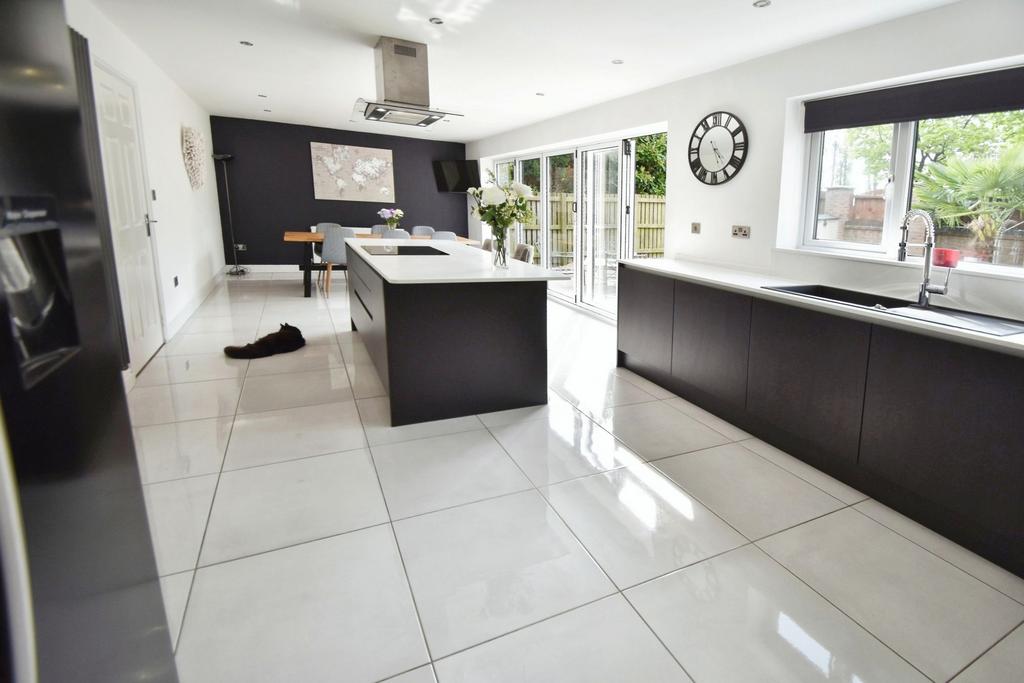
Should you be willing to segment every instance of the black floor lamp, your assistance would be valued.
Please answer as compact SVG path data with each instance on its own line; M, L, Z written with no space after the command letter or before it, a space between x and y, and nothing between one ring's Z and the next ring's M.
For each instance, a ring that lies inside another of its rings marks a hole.
M229 234L231 241L233 260L233 266L228 272L229 275L236 276L241 276L246 274L248 270L238 264L237 247L233 230L233 223L230 194L228 183L228 175L227 164L234 156L230 154L213 154L213 160L221 162L223 170L225 198L226 200Z

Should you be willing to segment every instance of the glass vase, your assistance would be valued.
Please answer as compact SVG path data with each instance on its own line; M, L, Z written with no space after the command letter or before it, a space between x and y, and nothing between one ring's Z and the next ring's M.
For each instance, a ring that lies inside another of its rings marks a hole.
M508 269L508 251L507 236L504 234L500 234L495 233L493 237L492 252L492 261L494 268L501 269Z

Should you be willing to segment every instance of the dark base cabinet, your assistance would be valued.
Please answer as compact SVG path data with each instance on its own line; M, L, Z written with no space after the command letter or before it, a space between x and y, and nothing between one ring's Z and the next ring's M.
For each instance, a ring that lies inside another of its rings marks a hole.
M619 265L619 364L648 378L1015 573L1024 577L1024 358L1009 355L678 280Z
M618 274L618 311L617 315L619 364L657 383L665 383L670 379L672 349L674 280L625 267L620 264Z
M899 497L906 491L916 496L914 514L921 522L956 539L1019 574L1024 574L1024 359L881 327L874 328L866 392L860 466L870 474L892 484L884 503L899 508Z
M752 298L742 295L683 282L675 281L670 389L704 408L729 420L742 421L747 397L748 354L750 333Z
M871 328L870 324L796 307L756 299L752 311L747 401L748 427L784 450L831 474L841 475L856 466Z

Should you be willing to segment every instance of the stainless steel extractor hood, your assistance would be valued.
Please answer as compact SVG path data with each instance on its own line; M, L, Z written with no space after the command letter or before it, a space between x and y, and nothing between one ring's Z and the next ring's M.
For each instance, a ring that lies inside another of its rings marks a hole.
M449 116L461 115L430 108L427 48L426 44L381 36L375 48L377 101L357 100L353 114L366 120L424 127L429 126Z

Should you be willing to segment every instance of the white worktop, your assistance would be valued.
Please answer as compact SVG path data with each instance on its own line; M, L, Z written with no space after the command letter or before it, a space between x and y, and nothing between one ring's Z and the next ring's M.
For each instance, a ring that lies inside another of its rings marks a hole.
M508 269L497 269L492 264L492 253L470 245L448 240L412 240L347 238L346 243L351 248L358 250L359 255L386 281L393 284L426 284L492 282L518 282L564 280L569 278L560 273L513 259L509 256ZM363 246L390 246L432 247L447 253L447 255L373 255L363 250Z
M1024 333L1002 337L903 317L882 311L765 289L764 286L785 286L829 283L803 282L749 271L678 259L657 258L653 259L623 259L619 261L631 268L691 282L808 309L819 310L843 317L858 319L885 326L958 342L1024 357Z

